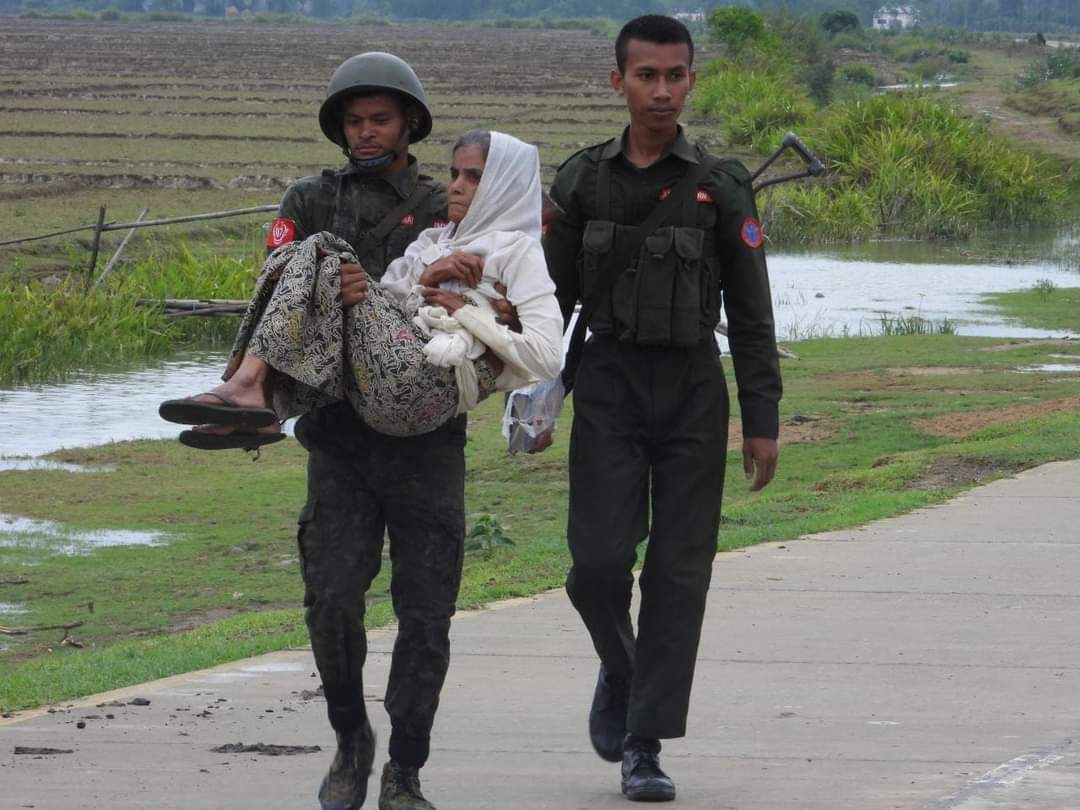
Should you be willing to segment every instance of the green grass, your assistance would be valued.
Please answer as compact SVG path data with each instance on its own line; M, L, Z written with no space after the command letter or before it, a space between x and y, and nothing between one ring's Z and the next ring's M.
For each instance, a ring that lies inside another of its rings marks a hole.
M1067 331L1080 334L1080 288L1057 288L1048 284L1041 284L1030 290L991 294L983 296L984 301L997 307L1008 317L1038 328Z
M5 616L4 623L25 626L83 621L71 634L86 647L59 646L60 630L4 639L9 649L0 654L0 707L7 710L52 702L304 642L294 522L304 496L304 453L293 441L267 449L254 466L241 454L204 454L168 442L140 441L58 453L59 460L112 467L112 472L73 473L38 470L0 473L0 512L43 520L57 520L73 530L130 528L171 532L171 541L156 547L108 547L80 557L55 556L33 548L0 547L3 572L24 574L28 583L0 586L0 600L22 605L29 613ZM1080 412L1058 413L997 426L955 441L926 433L922 420L999 411L1008 405L1056 401L1080 395L1080 381L1013 373L1014 367L1044 362L1051 349L1037 343L1020 343L1005 350L987 351L996 341L935 334L804 341L794 346L801 360L785 363L784 433L790 437L794 422L824 427L817 441L783 444L778 479L760 494L749 493L736 450L730 453L721 549L795 538L806 533L843 528L940 501L972 482L937 484L930 473L939 465L967 459L991 478L1046 461L1080 456ZM470 527L492 516L511 543L468 555L459 605L466 607L561 586L568 561L564 543L568 415L564 417L555 447L542 455L507 458L498 432L499 402L488 402L472 416L468 449L467 503ZM371 624L390 621L385 571L372 587Z
M1005 102L1009 106L1033 116L1050 116L1056 118L1059 128L1068 135L1080 135L1080 79L1054 79L1039 84L1006 97Z
M62 377L68 369L121 364L148 357L163 356L181 345L228 345L236 328L236 319L194 318L168 320L159 310L138 303L140 299L185 298L247 299L262 258L254 251L235 257L204 249L194 253L183 243L171 248L153 246L131 267L115 270L97 289L88 289L86 277L71 276L53 286L41 281L25 281L14 275L0 278L0 321L6 325L0 336L0 383L40 381Z
M990 134L983 122L967 117L953 105L932 94L889 94L851 100L830 108L820 125L805 132L807 140L828 159L830 182L823 185L779 187L765 197L763 216L775 239L806 242L857 239L871 233L925 239L969 237L980 225L1012 226L1054 221L1063 215L1067 182L1049 161L1035 157Z

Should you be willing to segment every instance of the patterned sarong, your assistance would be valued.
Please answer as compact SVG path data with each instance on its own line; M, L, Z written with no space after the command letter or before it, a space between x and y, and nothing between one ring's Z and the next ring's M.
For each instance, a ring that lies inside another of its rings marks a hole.
M267 258L233 346L234 366L237 356L249 353L262 359L275 369L273 406L280 419L296 416L331 402L347 399L367 425L378 432L398 436L418 435L433 430L455 415L459 397L453 368L436 367L427 361L422 350L426 338L397 301L372 280L365 300L356 306L342 307L340 264L357 262L348 244L324 231L305 240L280 247ZM494 389L494 380L481 362L481 388L484 396Z

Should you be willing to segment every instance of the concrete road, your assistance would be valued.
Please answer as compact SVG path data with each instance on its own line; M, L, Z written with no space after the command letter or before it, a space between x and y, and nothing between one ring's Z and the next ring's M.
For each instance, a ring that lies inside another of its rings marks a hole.
M1003 810L1074 810L1080 807L1080 546L1080 462L1052 464L985 486L945 505L863 527L720 555L715 567L687 738L666 743L662 762L678 784L680 808L755 810ZM319 687L309 651L291 651L153 683L0 721L0 806L1 810L315 808L314 794L333 747L321 699L305 693ZM627 807L618 789L618 768L600 761L589 748L584 725L597 665L583 630L563 594L553 593L458 617L454 627L454 659L436 726L432 758L422 774L426 793L442 810L577 810ZM393 633L374 633L366 691L381 744L375 767L381 768L389 729L380 702ZM227 743L322 746L321 752L275 756L212 751ZM67 749L72 753L39 756L15 753L16 746Z

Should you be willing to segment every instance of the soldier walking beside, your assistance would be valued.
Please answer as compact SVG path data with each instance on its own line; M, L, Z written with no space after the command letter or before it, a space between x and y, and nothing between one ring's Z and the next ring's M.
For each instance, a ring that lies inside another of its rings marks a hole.
M435 810L421 793L418 773L428 758L432 725L449 662L449 628L460 583L464 537L465 416L457 417L431 433L405 438L378 434L360 420L347 400L312 411L297 422L295 434L309 453L307 501L300 516L298 533L307 625L339 748L318 793L322 810L357 810L364 803L374 756L374 736L365 710L362 671L367 651L364 621L366 592L380 570L384 531L390 536L391 594L399 625L384 704L390 718L389 760L382 773L379 810ZM324 134L343 149L348 160L346 168L299 180L286 191L267 243L270 249L326 230L350 243L362 264L341 266L343 306L360 303L367 292L366 273L377 279L424 229L446 224L446 187L420 174L408 147L429 135L432 124L422 85L409 65L390 53L368 52L347 59L334 74L318 117ZM482 357L476 364L481 387L493 391L497 371ZM441 260L452 277L460 253Z
M572 560L566 590L588 629L602 664L589 717L590 740L601 758L622 764L622 791L630 800L659 801L675 799L675 783L659 768L660 739L684 737L692 679L717 539L727 446L729 401L714 332L724 305L742 420L744 469L755 491L767 485L775 473L781 385L766 264L749 172L737 161L716 159L687 141L677 121L694 83L692 38L683 24L667 16L648 15L627 22L617 39L612 85L626 100L630 121L622 136L574 154L559 170L550 194L566 213L548 229L544 249L566 321L581 301L580 323L567 359L567 377L574 389L574 418L570 443L568 542ZM640 577L641 599L636 638L629 613L637 546L649 538ZM581 346L586 321L593 336Z

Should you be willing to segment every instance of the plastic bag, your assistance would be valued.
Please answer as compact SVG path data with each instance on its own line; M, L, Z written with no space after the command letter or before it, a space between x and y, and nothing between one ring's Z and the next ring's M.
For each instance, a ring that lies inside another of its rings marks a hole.
M502 424L502 435L506 438L509 453L528 452L536 448L538 435L554 430L557 418L561 411L565 394L561 377L543 381L512 391L508 396Z

